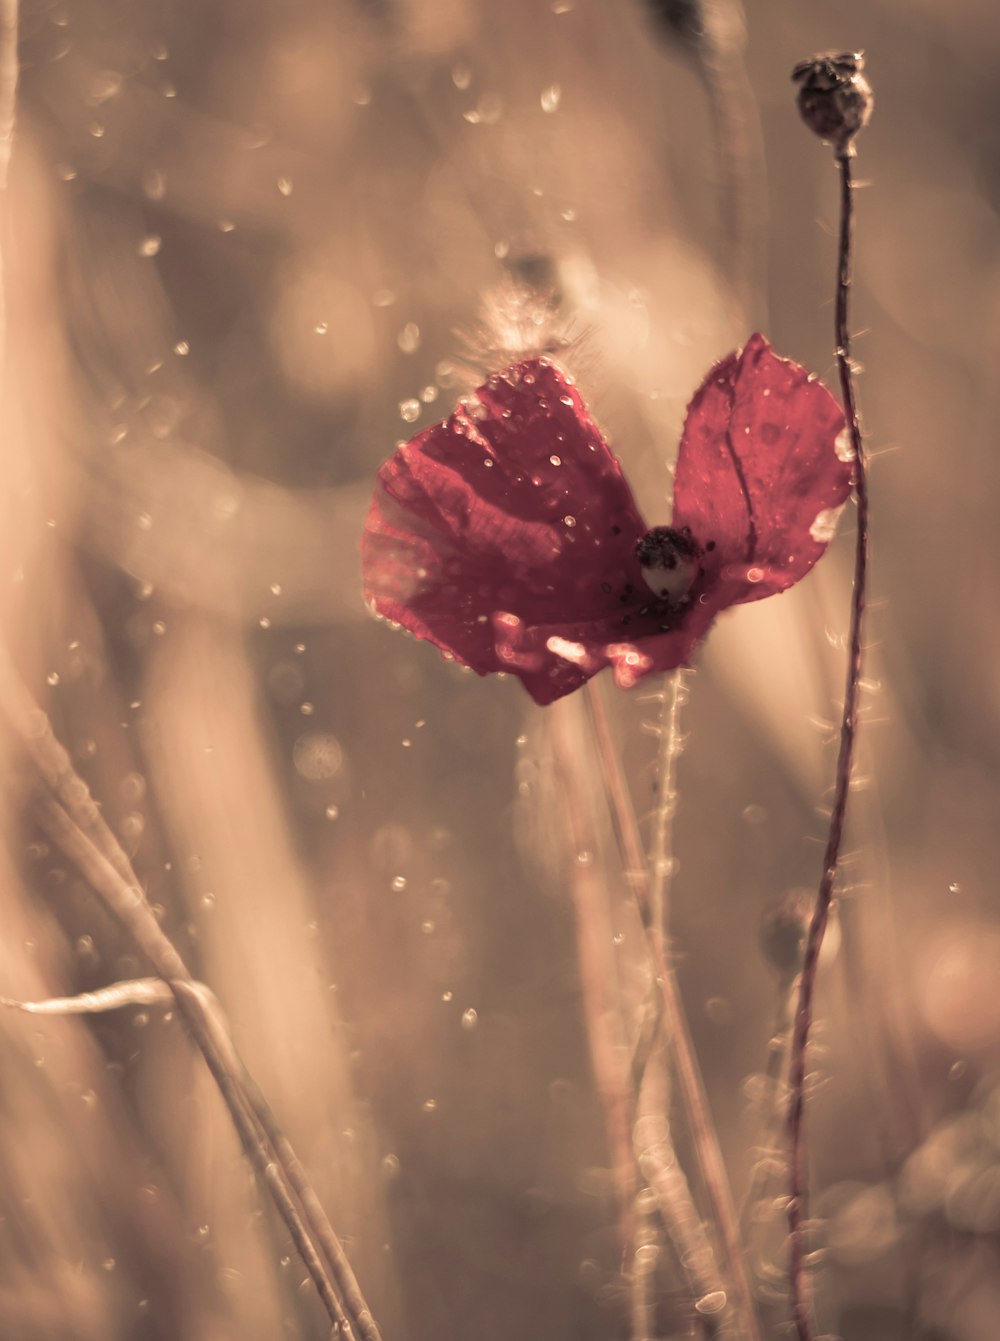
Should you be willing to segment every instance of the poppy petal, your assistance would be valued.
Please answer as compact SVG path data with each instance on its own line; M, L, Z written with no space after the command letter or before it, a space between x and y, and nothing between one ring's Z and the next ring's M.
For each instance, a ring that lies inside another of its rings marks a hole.
M379 472L362 544L366 597L375 610L482 673L507 670L520 676L539 703L569 692L610 661L599 649L619 640L643 582L633 548L646 529L619 466L570 380L548 360L532 359L493 377L448 419L401 446ZM577 660L560 655L572 643L584 648Z
M774 354L764 336L755 333L742 350L728 356L711 371L689 405L675 473L673 526L687 526L706 551L704 565L716 608L781 592L806 575L833 537L838 512L850 494L852 469L843 445L844 417L839 405L827 389L798 364Z

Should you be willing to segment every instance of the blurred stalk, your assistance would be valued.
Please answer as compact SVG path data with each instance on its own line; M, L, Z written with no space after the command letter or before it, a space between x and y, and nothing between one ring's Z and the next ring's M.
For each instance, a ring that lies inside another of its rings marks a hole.
M617 1196L623 1254L632 1238L633 1204L637 1187L631 1137L633 1104L626 1061L627 1049L616 984L616 964L609 908L594 849L595 819L589 811L581 779L587 776L586 761L581 757L585 747L582 725L574 700L568 698L553 704L550 713L553 745L571 843L571 886L574 906L581 985L592 1067L602 1107Z
M761 1133L757 1142L757 1155L752 1170L749 1184L740 1209L741 1232L749 1253L754 1238L755 1212L769 1184L777 1175L776 1161L782 1161L780 1168L784 1171L784 1148L781 1140L788 1092L783 1077L791 1034L794 1000L792 992L793 980L785 977L779 984L776 1011L768 1046L767 1059L764 1072L766 1109Z
M10 236L7 194L15 125L19 66L18 53L19 13L18 0L0 0L0 393L6 366L6 261Z
M741 0L644 0L655 32L672 48L679 48L692 58L706 93L711 118L718 185L722 272L731 285L745 320L756 326L766 326L765 274L766 172L758 114L745 63L746 22Z
M310 1185L298 1160L236 1052L216 1000L191 975L175 946L162 930L128 858L104 820L87 787L53 733L47 717L22 684L4 649L0 649L0 710L37 771L42 785L36 796L37 817L50 838L79 869L109 911L124 926L174 996L180 1014L204 1058L224 1100L248 1159L267 1189L312 1279L335 1331L347 1338L381 1341L380 1333L341 1245Z

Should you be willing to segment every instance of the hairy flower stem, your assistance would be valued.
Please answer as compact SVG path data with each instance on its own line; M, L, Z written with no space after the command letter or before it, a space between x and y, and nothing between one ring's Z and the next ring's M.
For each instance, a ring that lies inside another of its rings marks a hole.
M651 855L650 913L657 933L665 939L667 935L669 886L674 867L672 852L672 827L677 805L677 765L683 746L680 724L681 709L686 699L685 670L678 668L667 675L662 700L656 768L657 804L654 819Z
M866 468L853 379L848 314L853 232L853 146L848 145L837 153L841 191L841 206L835 322L836 352L844 409L855 457L854 491L857 509L857 531L846 684L833 802L819 888L807 938L791 1044L787 1125L790 1166L788 1218L790 1242L789 1275L793 1323L797 1341L813 1341L814 1329L805 1273L805 1230L807 1185L804 1134L804 1115L807 1056L819 959L837 877L853 764L860 694L869 532L869 516Z
M672 825L677 805L676 770L683 743L680 727L680 710L686 699L685 671L678 669L664 676L664 688L660 694L660 720L656 727L659 744L656 762L657 803L654 814L649 863L651 873L650 892L650 917L652 934L659 936L665 950L667 937L669 888L673 867L671 852ZM653 990L640 1022L639 1033L632 1060L632 1081L637 1105L646 1067L660 1037L662 1006L659 992Z
M742 1252L737 1218L726 1170L681 1000L680 991L661 936L655 932L651 914L651 880L640 839L638 824L615 748L597 681L591 681L585 686L612 814L629 881L636 899L662 1003L665 1032L702 1177L724 1253L738 1335L748 1341L762 1341Z
M632 1341L646 1341L639 1324L655 1322L655 1308L650 1311L649 1298L655 1277L655 1257L651 1262L648 1248L656 1242L656 1228L647 1210L652 1202L678 1259L693 1301L725 1293L712 1244L704 1230L687 1177L674 1147L670 1119L670 1073L668 1049L664 1046L662 997L654 983L644 1005L631 1064L635 1156L644 1185L636 1199L636 1233L630 1284L632 1296ZM680 725L681 708L686 699L685 671L681 667L663 676L661 689L656 695L661 712L654 729L658 740L655 768L656 801L649 846L651 932L658 937L666 954L668 939L670 884L675 865L672 855L672 827L678 800L676 777L683 741ZM723 1311L693 1318L692 1324L700 1337L715 1337L726 1318Z

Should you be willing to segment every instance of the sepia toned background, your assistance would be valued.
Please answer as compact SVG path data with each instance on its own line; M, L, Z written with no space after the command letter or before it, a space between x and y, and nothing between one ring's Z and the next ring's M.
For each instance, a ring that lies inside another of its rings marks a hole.
M480 680L367 616L357 546L374 472L396 442L445 415L466 386L469 331L482 362L517 352L494 294L527 284L580 339L565 355L653 523L668 517L670 470L687 400L711 364L756 329L833 384L834 162L795 116L790 68L815 51L865 49L877 110L860 143L854 327L872 469L874 551L866 716L838 918L822 973L808 1125L819 1326L853 1341L993 1341L1000 1326L1000 902L997 897L1000 731L997 509L1000 330L1000 20L987 0L721 4L710 12L716 54L655 26L642 4L593 0L183 0L20 4L20 86L3 236L6 342L0 487L0 625L4 642L131 858L163 925L221 1001L239 1047L308 1168L389 1341L602 1341L630 1334L613 1181L588 1045L572 890L579 857L552 749L564 730L594 812L593 860L608 898L609 955L633 1009L645 962L579 702L537 710L514 680ZM170 1011L134 1008L69 1020L0 1015L0 1337L5 1341L246 1341L327 1335L311 1284L244 1162L209 1074ZM724 616L688 679L670 923L676 967L738 1202L746 1195L781 1090L767 1072L790 983L773 964L782 909L817 881L843 670L853 531L848 514L829 557L791 594ZM31 769L7 734L0 736L0 995L25 1001L89 990L150 971L33 819ZM746 1207L747 1246L767 1337L785 1335L782 1166L770 1153ZM639 814L655 806L656 703L611 690L607 700ZM656 1337L705 1336L665 1243L655 1273ZM690 1145L678 1114L674 1142L687 1168Z

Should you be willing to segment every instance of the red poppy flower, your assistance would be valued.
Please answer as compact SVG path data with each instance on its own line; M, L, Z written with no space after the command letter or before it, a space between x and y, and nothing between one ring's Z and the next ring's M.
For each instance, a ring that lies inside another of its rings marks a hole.
M804 576L825 550L851 486L850 453L838 444L845 420L833 396L801 366L775 355L759 333L713 368L690 403L677 460L672 525L650 529L640 515L622 472L569 377L546 358L532 358L491 377L448 418L405 444L381 467L361 546L368 606L481 674L502 670L518 676L537 703L546 704L574 690L608 664L620 685L630 687L643 675L684 665L718 613L730 606L783 591Z

